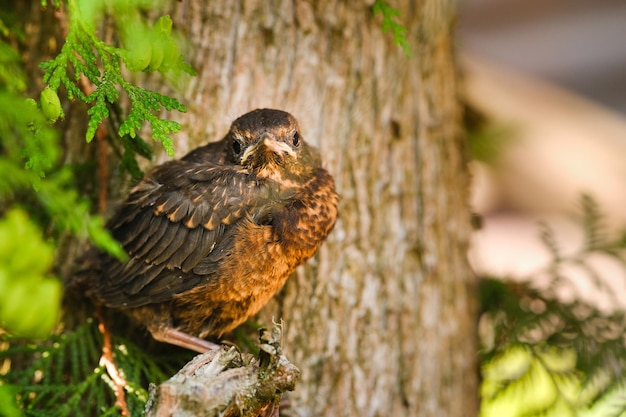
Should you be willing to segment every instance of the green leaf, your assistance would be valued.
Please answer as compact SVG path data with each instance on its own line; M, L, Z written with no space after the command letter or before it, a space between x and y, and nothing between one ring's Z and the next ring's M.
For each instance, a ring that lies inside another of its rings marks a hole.
M31 222L23 211L15 209L8 212L0 222L0 325L15 336L34 338L45 337L54 329L58 315L61 296L61 285L59 281L48 276L53 264L54 248L42 240L40 230Z
M98 246L117 258L121 261L127 261L128 256L119 242L115 240L105 228L104 222L101 217L94 216L89 218L87 226L88 233L92 241Z
M89 116L91 116L89 120L85 137L88 143L92 141L95 136L98 127L105 119L109 117L109 111L106 104L106 99L101 90L97 90L88 97L88 100L91 100L90 97L93 96L95 97L95 102L94 106L90 108L87 112Z
M406 27L396 21L401 15L400 11L390 6L385 0L375 0L372 8L374 15L381 14L383 18L382 25L382 29L384 33L391 32L395 43L402 48L406 56L410 58L412 55L410 48L410 44L407 38L408 31Z
M0 385L0 415L7 417L23 417L24 415L23 411L17 406L16 396L19 391L19 387L10 385L2 384L4 385Z
M0 66L0 84L5 89L13 93L25 91L26 87L26 79L19 64L20 62L20 57L18 53L6 43L0 41L0 57L2 57L2 63Z
M4 383L11 383L10 397L14 403L17 398L19 407L27 411L29 416L119 416L119 410L115 405L115 397L109 377L104 366L98 364L101 356L102 338L96 322L90 319L87 322L64 334L52 336L49 341L35 345L25 345L5 336L4 341L8 347L0 352L0 360L9 359L13 365L11 371L3 377ZM116 366L124 376L127 383L125 388L127 404L133 416L141 416L148 398L147 387L148 382L159 383L168 378L187 361L191 359L190 354L181 354L162 356L152 356L128 340L114 336L112 340Z
M181 127L179 123L159 118L155 114L167 110L186 111L184 106L177 100L142 88L132 84L125 79L120 67L123 61L130 70L158 71L179 76L183 73L193 73L193 69L185 62L179 51L172 20L169 16L161 16L150 28L138 12L140 7L154 7L153 3L142 0L76 0L69 3L69 32L59 55L39 65L45 71L43 79L54 92L61 84L65 86L70 99L76 98L93 105L88 111L89 119L85 136L87 142L92 141L99 125L110 116L107 104L117 103L121 90L127 94L131 102L130 112L127 117L122 119L119 129L120 136L128 135L133 139L147 122L152 129L152 138L161 142L169 154L173 156L173 142L170 135L179 131ZM111 13L118 25L123 49L107 44L97 37L94 25L106 13ZM84 75L94 86L95 90L87 96L77 86ZM127 156L124 165L130 166Z
M121 171L125 171L130 174L134 182L138 181L143 177L143 173L137 161L136 156L138 155L148 159L152 159L153 153L152 148L139 135L132 138L128 135L122 135L123 148L122 157L120 168Z
M172 156L174 152L173 146L173 142L168 135L179 131L182 127L179 123L159 118L154 113L163 107L168 110L175 109L182 112L187 110L178 100L147 90L137 87L128 85L126 86L131 102L131 110L127 118L120 126L118 133L121 136L129 135L131 138L135 138L141 128L144 121L148 122L152 129L152 138L160 141L169 155Z

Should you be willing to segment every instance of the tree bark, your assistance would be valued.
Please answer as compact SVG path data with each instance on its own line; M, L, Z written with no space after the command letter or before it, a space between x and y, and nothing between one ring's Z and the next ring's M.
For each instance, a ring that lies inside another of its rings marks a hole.
M259 322L270 325L273 317L285 319L283 349L287 358L301 370L300 381L289 397L291 416L476 416L478 404L475 280L466 259L470 228L466 145L461 126L462 113L453 32L456 11L453 0L399 0L391 3L399 9L413 55L409 59L382 29L381 16L373 16L372 1L324 0L219 1L181 0L170 4L176 30L182 31L189 42L187 55L198 72L182 92L169 90L188 107L188 114L176 115L185 130L175 136L177 157L201 144L222 138L232 120L253 108L270 107L288 110L299 120L306 140L320 148L326 168L334 175L342 198L338 224L316 256L291 277L283 291L260 313ZM66 119L66 136L74 136L82 124L71 111Z
M293 391L300 372L282 353L280 343L282 333L279 325L275 325L274 329L261 331L260 338L260 350L258 358L250 354L243 354L234 346L224 346L197 356L183 367L176 375L158 386L150 385L150 396L146 408L146 417L192 416L211 417L237 416L241 417L278 416L283 391Z
M306 139L321 148L326 167L334 174L341 197L340 220L318 255L292 277L279 297L263 311L260 321L269 323L272 317L285 319L284 354L303 371L295 392L290 394L293 416L389 416L468 416L477 414L476 313L475 281L465 258L470 234L466 148L461 128L461 112L453 33L455 10L452 0L397 1L414 57L406 57L390 35L382 33L380 16L374 16L370 2L331 1L246 1L224 2L194 0L178 2L171 13L178 28L186 32L190 45L192 63L198 72L182 96L190 111L181 118L186 133L179 135L177 150L181 155L195 146L222 137L232 119L258 106L287 109L300 120Z

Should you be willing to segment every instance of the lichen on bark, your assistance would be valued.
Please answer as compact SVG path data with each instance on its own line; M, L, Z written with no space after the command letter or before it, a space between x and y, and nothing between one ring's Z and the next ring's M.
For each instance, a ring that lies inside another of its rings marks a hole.
M158 386L152 385L150 389L150 398L146 407L146 417L184 416L209 417L227 416L238 417L271 416L277 414L283 392L294 390L300 371L283 355L280 342L281 336L280 326L275 325L272 331L261 330L258 356L241 352L234 346L225 346L197 356L171 378Z

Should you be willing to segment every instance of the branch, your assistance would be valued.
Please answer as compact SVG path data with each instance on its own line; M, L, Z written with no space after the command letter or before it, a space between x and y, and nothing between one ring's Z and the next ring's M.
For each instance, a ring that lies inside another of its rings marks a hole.
M278 408L283 391L293 391L300 372L297 367L288 361L281 351L280 341L281 331L278 325L272 331L260 330L260 352L258 358L253 355L240 353L235 347L225 347L197 356L170 379L158 386L152 385L150 389L150 398L146 407L146 417L161 417L179 415L215 417L224 415L245 417L278 415Z

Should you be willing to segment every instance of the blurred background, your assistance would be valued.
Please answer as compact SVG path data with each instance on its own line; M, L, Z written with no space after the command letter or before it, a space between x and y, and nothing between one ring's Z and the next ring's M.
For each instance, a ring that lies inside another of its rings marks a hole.
M486 115L494 125L493 146L486 163L475 163L473 206L484 218L483 228L476 233L472 260L479 273L520 276L529 274L547 261L548 254L538 238L537 220L546 220L556 228L565 249L574 251L580 243L581 232L571 225L580 211L580 195L585 192L595 199L604 215L608 231L618 232L626 227L626 0L545 0L533 2L522 0L467 0L462 2L459 26L459 43L464 59L465 77L470 104ZM626 294L625 278L611 283ZM585 289L580 296L589 295Z
M465 0L461 5L460 33L464 50L492 59L504 65L545 79L597 101L626 116L626 2L622 0L545 0L532 2L521 0Z
M581 219L583 192L594 200L601 215L602 232L624 253L626 222L626 0L466 0L460 4L459 41L468 100L471 107L487 118L487 125L470 136L475 159L472 164L473 208L482 217L482 226L474 233L470 258L478 276L506 278L512 281L531 281L536 288L550 287L558 277L568 282L555 290L556 297L568 307L551 317L561 317L553 327L549 316L538 331L552 335L542 347L517 338L517 347L491 350L487 343L498 340L498 320L481 314L482 371L483 380L481 417L534 415L533 410L550 410L543 415L626 416L626 392L618 381L626 381L621 365L612 368L601 364L599 373L582 373L588 377L561 383L556 375L576 375L584 361L604 360L599 356L584 359L585 346L614 339L617 363L623 364L626 352L623 313L626 308L626 264L606 251L588 251L588 234ZM574 315L573 323L585 324L612 315L614 335L597 337L596 325L589 324L590 331L565 343L565 349L548 352L551 338L563 337L567 313L561 312L585 302L599 312L596 316ZM564 261L557 263L545 240L545 227L549 226ZM548 300L533 299L528 308L540 316L550 309ZM600 375L606 381L600 385L587 384L592 375ZM591 406L586 405L597 392L610 392ZM496 296L491 302L505 303Z

